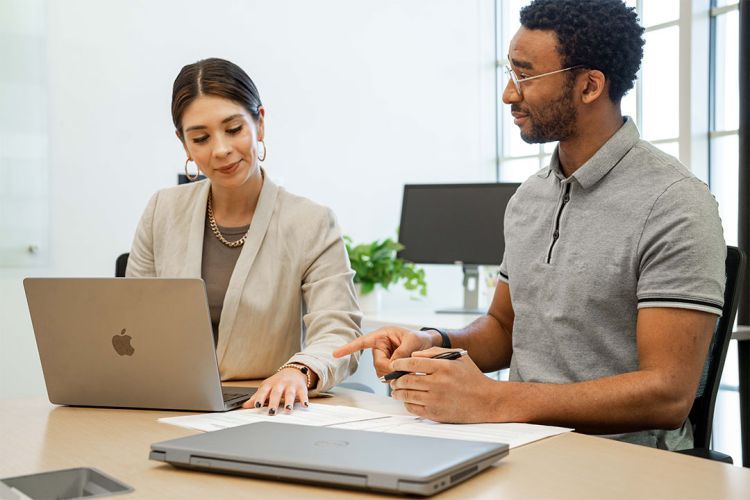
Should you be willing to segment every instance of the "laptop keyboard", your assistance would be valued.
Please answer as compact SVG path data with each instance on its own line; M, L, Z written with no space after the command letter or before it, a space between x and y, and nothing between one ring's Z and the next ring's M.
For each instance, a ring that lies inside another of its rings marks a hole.
M225 402L242 397L245 396L243 397L249 398L249 395L246 393L229 393L225 392L224 394L223 392L223 399Z

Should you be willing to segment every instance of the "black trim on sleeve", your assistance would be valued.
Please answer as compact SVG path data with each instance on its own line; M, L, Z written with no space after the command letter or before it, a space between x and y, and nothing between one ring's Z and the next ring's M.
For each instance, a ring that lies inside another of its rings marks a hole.
M498 271L498 274L504 278L504 279L509 280L509 276L501 271Z
M674 302L681 303L692 304L715 308L722 309L721 305L717 303L697 300L680 298L670 297L654 297L650 298L646 298L640 299L638 301L639 304L645 302Z

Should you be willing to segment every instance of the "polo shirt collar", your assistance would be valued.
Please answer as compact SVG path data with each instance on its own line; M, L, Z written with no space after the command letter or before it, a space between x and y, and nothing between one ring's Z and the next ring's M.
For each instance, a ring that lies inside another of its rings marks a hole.
M584 164L578 169L572 175L584 189L590 188L605 176L637 143L641 138L637 127L631 117L625 117L625 121L621 128ZM559 144L555 149L551 158L549 170L561 180L565 179L560 165L558 153Z

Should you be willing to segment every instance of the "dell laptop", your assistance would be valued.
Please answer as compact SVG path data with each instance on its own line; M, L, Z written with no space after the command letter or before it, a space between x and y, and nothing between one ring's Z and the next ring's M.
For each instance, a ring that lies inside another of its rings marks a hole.
M149 458L185 468L278 480L311 483L392 493L428 496L442 491L477 474L508 454L508 444L392 434L377 432L266 422L260 422L152 444Z
M25 278L24 286L49 399L53 404L87 406L182 410L217 412L238 407L255 392L254 388L222 387L218 367L204 283L200 279L130 278Z

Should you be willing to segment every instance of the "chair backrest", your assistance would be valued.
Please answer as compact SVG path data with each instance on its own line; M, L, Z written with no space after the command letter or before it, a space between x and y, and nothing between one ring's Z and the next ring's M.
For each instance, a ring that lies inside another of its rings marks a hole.
M124 253L117 257L116 261L115 270L115 277L125 277L127 266L129 255L129 253Z
M695 448L708 448L711 440L714 411L715 404L728 348L731 337L738 305L745 265L745 253L736 247L728 246L726 261L726 281L724 297L724 304L721 317L718 321L709 349L695 400L689 415L693 430Z

